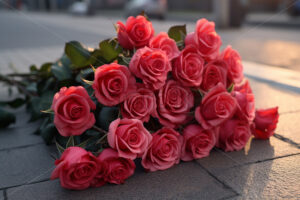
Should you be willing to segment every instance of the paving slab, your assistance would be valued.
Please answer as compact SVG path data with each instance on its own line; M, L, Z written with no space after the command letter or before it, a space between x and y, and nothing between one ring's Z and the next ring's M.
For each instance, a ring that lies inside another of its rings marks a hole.
M274 107L279 106L279 113L284 113L289 112L300 111L300 93L295 92L291 90L274 85L269 84L257 81L253 79L249 79L251 87L255 96L256 104L256 108L260 109Z
M28 123L30 116L26 113L25 108L19 108L21 109L14 110L13 113L15 113L16 119L16 123L11 125L7 128L3 129L0 129L0 151L7 149L8 149L25 146L34 145L43 143L43 140L41 136L33 134L35 130L40 126L41 121L37 121L33 123Z
M89 199L156 199L182 199L221 199L230 197L236 195L236 193L230 189L225 187L219 182L207 173L195 162L190 162L186 163L182 163L173 167L170 169L153 173L145 173L140 166L138 166L135 174L122 185L106 185L100 188L93 188L82 191L74 191L66 190L60 187L59 181L48 181L9 189L7 193L9 200L26 199L30 200L39 199L62 199L66 200L70 199L74 200Z
M236 167L226 170L220 171L215 174L219 179L227 184L242 195L233 199L300 199L300 155L294 155L296 156L291 156L274 160L244 166L240 167Z
M0 151L0 189L2 189L31 182L34 182L47 179L49 178L54 165L54 161L52 157L51 159L50 153L54 150L53 146L48 147L43 144L37 145Z
M0 200L4 200L4 196L5 198L4 193L5 191L4 190L0 190Z
M287 113L279 116L279 122L277 126L276 133L289 139L295 142L300 145L300 125L299 120L300 116L300 112L295 112L297 113Z
M282 141L272 136L269 140L261 140L253 139L249 141L244 150L231 152L225 152L219 149L214 149L211 153L209 157L203 158L196 161L203 166L209 171L213 173L221 171L230 168L234 166L244 165L248 163L253 163L285 156L297 154L300 154L300 149L299 149L288 143Z

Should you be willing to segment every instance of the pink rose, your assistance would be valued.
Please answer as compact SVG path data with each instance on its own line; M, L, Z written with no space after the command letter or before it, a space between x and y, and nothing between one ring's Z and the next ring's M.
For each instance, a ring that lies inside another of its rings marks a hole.
M232 49L231 46L228 46L222 53L220 57L227 63L228 68L228 72L229 78L232 82L236 84L240 83L243 79L244 78L243 73L243 67L240 55L239 54L237 51Z
M198 20L196 25L195 32L193 32L187 35L185 39L185 45L195 45L198 49L202 57L203 56L207 62L208 61L215 59L218 55L219 53L219 49L222 43L221 40L220 36L216 33L215 29L215 25L214 22L209 22L209 21L205 19L201 19L199 20Z
M135 79L126 66L121 65L114 63L108 64L101 66L96 69L95 74L94 82L92 86L95 91L95 95L100 103L106 106L113 106L118 104L124 101L129 93L135 89Z
M163 128L153 134L153 138L151 143L146 153L143 155L142 160L142 166L147 170L151 171L151 172L159 170L163 170L167 169L180 162L180 158L182 142L182 137L179 133L174 130L170 128Z
M239 119L243 119L249 122L251 124L255 116L255 101L254 94L252 94L252 91L248 82L247 80L243 85L245 86L243 86L235 87L233 93L232 91L233 98L234 96L237 101L238 105L237 106L237 112L236 114Z
M187 121L190 110L194 105L194 98L193 94L190 89L182 86L177 82L173 80L168 80L164 87L159 90L158 97L158 103L157 108L158 114L158 118L161 124L168 127L174 128L181 124L185 123Z
M214 146L216 142L216 138L215 134L216 134L214 130L205 130L198 125L193 124L188 126L183 130L183 136L184 140L182 150L181 156L181 160L186 161L190 161L194 159L197 159L202 158L208 156L211 150Z
M120 157L118 157L118 153L114 150L109 148L107 148L102 151L98 157L98 161L105 163L107 167L107 171L105 176L105 180L110 183L119 184L120 184L124 183L126 179L133 175L136 167L134 162L132 160Z
M216 145L219 148L221 148L226 151L237 151L243 149L246 144L251 136L250 127L249 128L249 123L246 121L236 119L232 119L225 122L225 123L220 126L219 133L219 137L218 141Z
M68 189L81 190L88 188L91 184L92 181L99 171L97 158L91 153L79 147L68 147L63 153L60 159L56 160L55 163L56 167L52 173L51 179L59 178L60 180L61 186Z
M167 74L171 69L171 65L165 52L159 49L151 49L147 47L146 47L139 49L133 56L129 65L130 70L134 75L142 80L146 87L155 90L159 89L164 85L167 78Z
M148 122L150 118L150 115L154 116L158 115L156 113L156 106L157 108L156 102L156 98L154 94L151 90L141 87L139 88L138 88L136 92L133 92L129 94L127 98L123 103L121 107L121 113L124 119L125 118L134 119L138 119L144 122Z
M140 120L134 119L118 119L110 123L108 135L107 137L109 145L118 152L118 156L121 157L130 159L134 160L137 157L141 156L146 150L152 139L151 134L144 128L143 124Z
M204 91L207 91L214 87L219 83L222 83L226 88L227 86L227 65L224 61L218 60L213 60L205 65L203 73L203 78L202 82L201 87Z
M147 20L144 16L139 15L135 18L131 16L127 19L126 25L124 25L121 21L117 22L118 28L118 40L121 46L126 49L140 48L148 45L149 41L153 36L154 34L154 30L151 22Z
M170 61L179 55L180 52L177 46L175 41L169 37L167 33L163 32L161 32L150 40L149 47L153 48L157 48L163 50L167 55Z
M94 114L90 112L91 108L93 111L96 107L96 106L89 96L87 92L83 87L79 86L75 87L76 86L71 86L70 88L62 87L59 92L55 94L51 107L55 114L54 117L54 123L58 131L62 136L66 137L74 135L81 135L85 131L93 126L95 122Z
M176 80L180 82L183 86L192 87L199 87L202 81L202 75L205 62L203 58L201 56L199 52L195 47L190 45L191 46L186 46L185 48L175 60L174 59L173 66L173 75Z
M232 97L221 83L218 84L218 85L213 88L206 94L202 100L201 105L196 108L195 113L195 117L199 124L205 129L209 129L217 126L224 122L228 119L232 117L235 112L237 105L235 98Z
M253 130L252 133L255 137L255 138L262 139L267 139L274 134L275 129L276 129L279 118L278 109L278 107L273 107L275 108L263 109L257 110L255 114L254 125L255 125Z

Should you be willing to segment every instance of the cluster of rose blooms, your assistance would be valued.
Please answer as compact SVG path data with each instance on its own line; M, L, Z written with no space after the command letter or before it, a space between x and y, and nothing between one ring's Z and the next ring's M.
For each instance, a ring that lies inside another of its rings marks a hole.
M135 50L128 67L115 62L97 67L94 73L93 87L95 96L100 104L104 106L119 106L121 117L111 122L107 135L107 141L110 147L103 150L98 156L79 147L69 147L55 163L56 167L52 174L52 179L59 178L63 187L71 189L84 189L90 187L98 187L108 183L120 184L134 173L135 167L134 159L140 158L143 167L148 171L165 170L182 161L190 161L208 156L213 147L221 148L226 151L242 150L252 135L260 139L266 139L273 135L278 121L278 107L255 111L254 97L248 81L244 80L242 63L239 54L229 46L220 53L221 39L215 30L214 23L203 19L198 20L195 31L185 36L184 47L180 51L175 41L164 32L154 35L154 30L151 23L144 16L128 17L126 25L118 21L118 42L124 49ZM55 114L54 122L60 134L65 137L82 134L95 124L95 117L92 111L97 107L84 88L79 86L63 88L54 96L52 107ZM158 130L147 130L144 126L151 118L158 119L160 126Z

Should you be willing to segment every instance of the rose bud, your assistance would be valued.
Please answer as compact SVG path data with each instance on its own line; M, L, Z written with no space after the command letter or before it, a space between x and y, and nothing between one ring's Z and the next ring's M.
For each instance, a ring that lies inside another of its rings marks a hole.
M220 36L216 33L215 29L215 25L214 22L209 22L208 20L204 19L200 19L199 21L198 19L196 26L195 31L187 35L185 39L185 44L186 46L191 45L193 45L197 47L201 55L206 61L210 61L216 59L219 53L219 49L222 43L221 40Z
M180 52L177 46L175 41L169 37L167 33L163 32L161 32L150 40L149 47L153 48L157 48L163 50L166 54L168 57L170 61L179 55Z
M208 156L211 150L214 146L216 142L216 134L214 130L204 130L201 126L193 124L184 128L183 133L183 138L184 138L181 156L181 160L186 161L190 161L194 159L197 159L202 158Z
M144 83L145 87L153 90L157 90L161 88L165 83L167 76L168 72L171 71L171 65L169 61L168 57L165 52L159 49L151 49L147 47L145 47L136 51L131 60L129 66L130 71L137 77L141 79L142 79L143 83Z
M251 132L250 129L249 124L247 121L236 119L230 119L220 126L219 131L219 137L218 141L216 145L219 148L221 148L227 152L230 151L237 151L243 149L251 136Z
M174 130L170 128L163 128L153 134L153 138L151 143L146 153L143 155L142 160L142 166L147 170L152 172L154 171L167 169L180 162L180 158L182 142L182 137L179 133Z
M159 90L158 97L157 110L159 122L163 125L169 127L174 128L181 124L185 123L188 119L189 114L190 110L194 105L194 98L193 94L190 89L182 86L177 82L173 80L168 80L164 87Z
M96 175L97 175L99 170L98 165L99 164L97 159L92 153L85 150L79 147L68 147L63 153L60 159L56 160L55 163L56 167L52 173L51 179L59 178L62 187L69 189L78 190L82 190L90 187L91 183Z
M136 92L133 92L128 95L126 100L123 103L121 107L121 113L124 119L125 118L134 119L138 119L144 122L148 122L150 118L151 115L155 117L157 115L156 112L156 106L157 108L156 102L156 98L154 94L151 90L144 88L142 86L138 88Z
M278 106L273 108L256 110L255 114L254 125L254 129L252 130L252 134L258 139L267 139L274 134L275 129L276 129L279 118L278 110Z
M99 161L104 163L107 167L107 171L105 176L105 180L110 183L119 184L120 184L124 183L126 179L133 175L136 167L134 162L132 160L124 158L118 156L118 154L115 150L108 148L107 148L102 151L98 157Z
M218 85L213 88L206 94L202 100L201 104L196 108L195 113L195 117L199 124L205 129L209 129L217 126L221 124L227 120L232 117L235 112L237 105L236 98L232 97L230 93L228 93L224 86L220 83Z
M121 21L117 22L118 30L117 29L118 35L118 40L120 44L123 48L128 49L140 48L148 45L149 44L149 40L153 37L154 33L154 30L151 22L147 20L144 16L139 15L135 18L131 16L127 19L126 25L124 25Z
M137 157L141 157L146 150L152 139L151 135L143 125L142 121L135 119L120 119L118 118L110 124L108 133L107 137L109 145L118 152L118 156L121 157L133 160Z
M95 110L96 106L89 96L86 90L81 86L72 86L68 88L66 87L61 88L59 92L56 93L53 99L52 105L51 107L54 112L54 123L58 131L62 136L66 137L74 135L81 135L85 131L93 126L95 122L95 118L93 113L89 110Z
M214 87L219 83L222 83L227 89L227 65L224 61L220 60L213 60L205 65L203 73L203 78L202 82L201 87L204 91L207 91Z
M114 63L108 64L101 66L96 69L95 74L94 82L92 86L95 91L95 95L100 103L106 106L114 106L124 101L130 92L135 90L136 86L135 85L135 79L126 66L121 65Z
M179 82L184 86L189 87L199 87L202 81L202 75L205 62L203 58L201 56L199 52L195 47L190 45L186 47L174 61L173 64L173 68L172 73L175 79Z
M243 119L249 122L250 125L254 119L255 115L255 101L254 94L252 94L252 91L248 82L247 80L243 85L245 86L234 87L234 91L232 92L233 98L234 96L237 101L238 105L237 106L237 111L235 115L240 119Z
M241 83L244 77L243 72L243 67L240 55L239 54L237 51L232 49L231 46L229 46L221 53L220 58L227 63L228 68L228 72L229 80L234 83L237 84Z

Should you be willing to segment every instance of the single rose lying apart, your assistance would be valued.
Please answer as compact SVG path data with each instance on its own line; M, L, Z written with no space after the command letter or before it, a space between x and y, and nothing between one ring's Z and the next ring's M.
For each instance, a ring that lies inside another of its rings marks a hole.
M261 139L267 139L274 134L279 115L277 107L265 110L255 110L254 96L248 81L244 79L242 62L238 52L229 47L220 53L221 39L215 30L214 23L204 19L198 20L195 31L186 35L181 31L181 41L176 41L166 33L154 34L153 24L143 16L129 17L126 24L118 22L117 27L118 43L123 49L123 56L130 60L127 64L121 64L115 61L96 67L92 84L94 100L89 96L85 88L81 86L62 87L53 99L54 123L59 133L65 137L82 135L95 125L94 110L98 107L103 110L108 107L116 107L119 111L119 115L112 119L106 135L104 129L100 131L101 139L96 143L100 145L98 153L88 151L81 147L72 146L66 149L55 163L56 167L52 174L51 179L59 178L63 188L79 190L91 187L98 187L108 183L121 184L134 173L135 167L134 159L140 158L142 166L148 171L166 170L181 161L189 161L206 157L214 147L220 148L226 151L234 151L243 149L251 136Z

